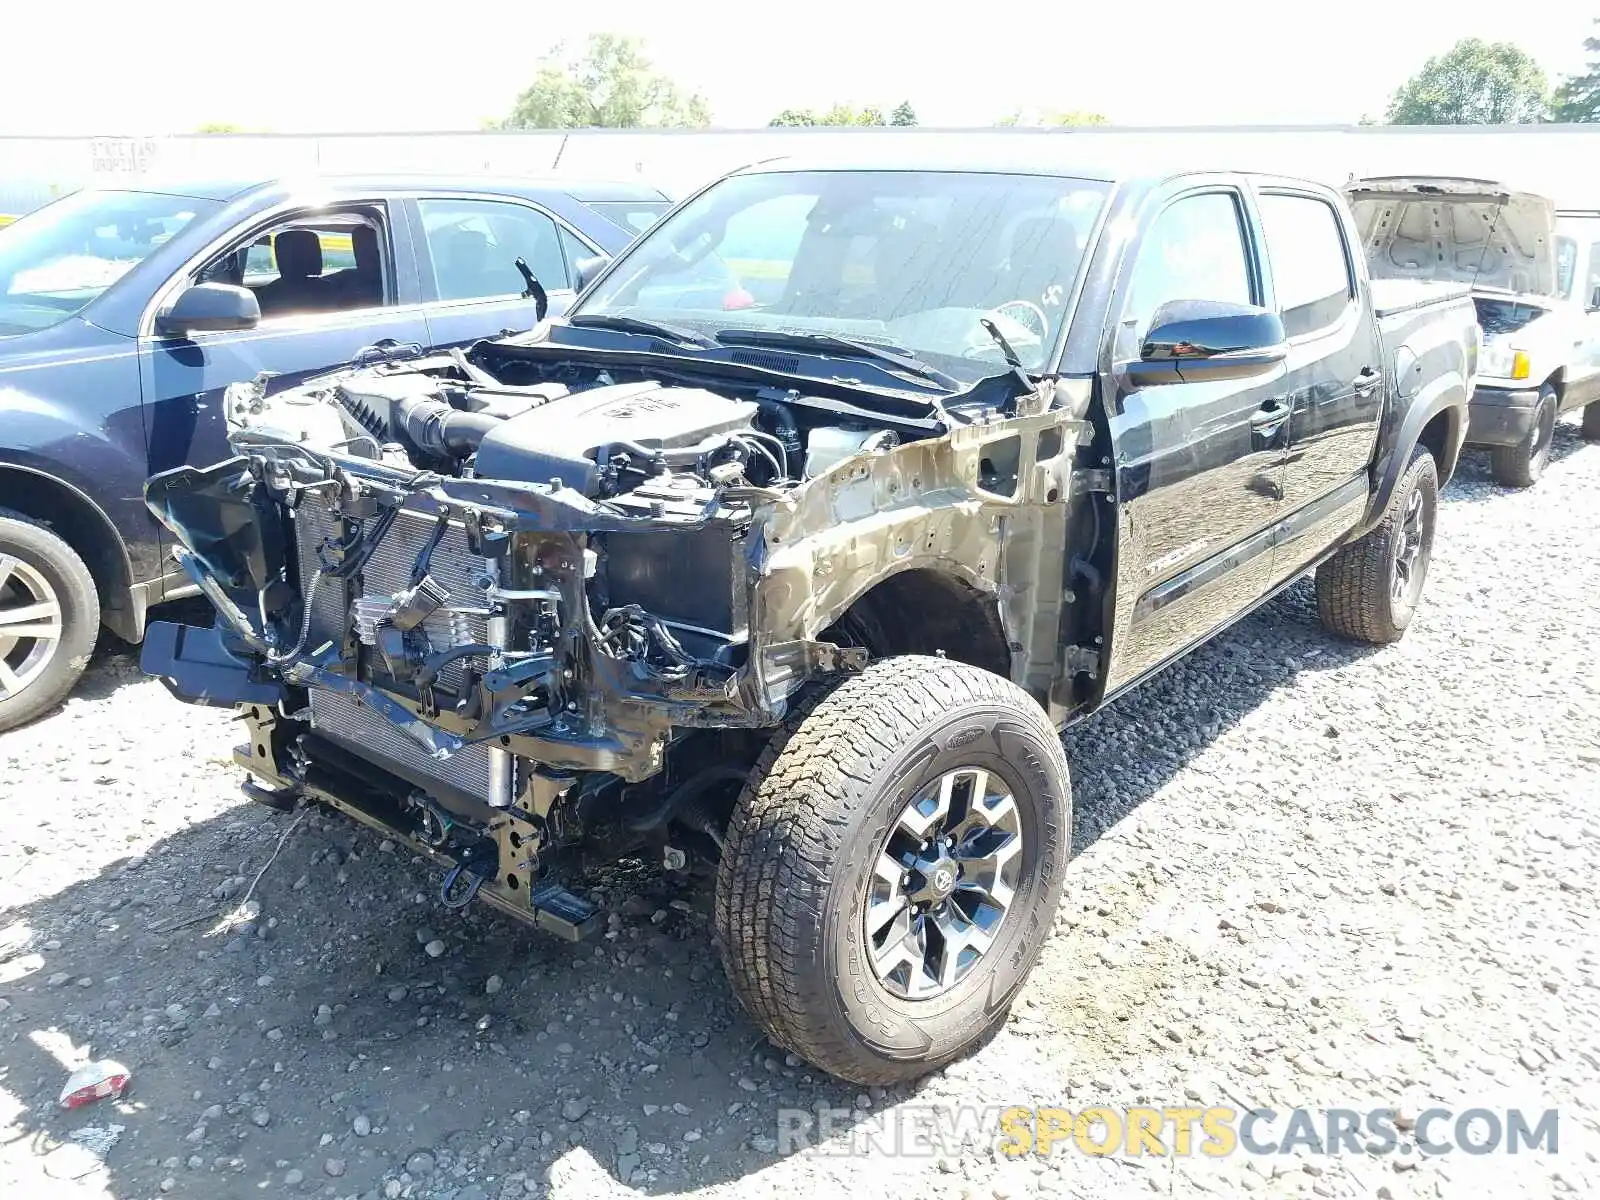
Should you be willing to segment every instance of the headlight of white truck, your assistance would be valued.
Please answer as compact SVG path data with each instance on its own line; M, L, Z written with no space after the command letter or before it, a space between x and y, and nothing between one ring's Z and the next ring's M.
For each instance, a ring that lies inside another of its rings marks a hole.
M1479 360L1479 374L1484 377L1518 380L1524 380L1530 378L1530 361L1526 352L1514 348L1508 340L1494 339L1485 342Z

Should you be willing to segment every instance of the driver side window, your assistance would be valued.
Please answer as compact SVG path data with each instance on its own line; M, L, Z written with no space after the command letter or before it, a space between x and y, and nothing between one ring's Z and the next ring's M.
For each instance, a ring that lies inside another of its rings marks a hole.
M1116 355L1119 360L1135 358L1158 308L1177 299L1256 303L1237 196L1230 192L1209 192L1180 198L1160 213L1141 242L1123 308Z
M214 282L246 287L256 295L263 319L292 315L347 312L394 303L387 282L386 240L375 217L364 212L318 214L287 221L256 233L216 257L196 274L194 282Z

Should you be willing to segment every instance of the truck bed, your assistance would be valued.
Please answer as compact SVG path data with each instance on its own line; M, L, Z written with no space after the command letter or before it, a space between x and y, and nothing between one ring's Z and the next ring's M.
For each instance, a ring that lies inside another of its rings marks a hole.
M1388 279L1371 281L1373 307L1385 356L1392 369L1420 373L1410 379L1394 381L1406 395L1419 379L1438 371L1461 370L1469 379L1475 376L1478 353L1481 343L1478 313L1469 288L1460 283ZM1407 356L1410 366L1399 367L1398 360ZM1459 361L1463 346L1466 350L1466 362ZM1409 356L1400 355L1403 348L1411 351ZM1424 360L1432 360L1432 367L1425 366Z
M1374 312L1380 319L1386 317L1470 296L1471 290L1467 284L1450 281L1441 281L1373 278L1370 283Z

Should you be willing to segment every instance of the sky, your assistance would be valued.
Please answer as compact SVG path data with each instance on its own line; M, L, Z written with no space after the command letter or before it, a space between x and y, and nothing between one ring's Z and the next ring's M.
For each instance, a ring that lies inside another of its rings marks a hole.
M969 0L801 0L789 22L770 0L604 0L600 2L451 0L440 4L330 0L144 8L97 0L12 5L0 78L0 135L176 134L210 121L275 132L470 130L505 114L545 53L605 30L640 35L656 65L708 100L717 127L760 126L783 108L910 102L924 125L986 125L1016 109L1098 110L1117 124L1322 124L1382 116L1389 94L1426 59L1468 36L1514 41L1537 58L1554 80L1579 68L1600 0L1454 0L1449 5L1390 0L1348 0L1330 5L1293 0L1142 0L1138 3L973 3Z

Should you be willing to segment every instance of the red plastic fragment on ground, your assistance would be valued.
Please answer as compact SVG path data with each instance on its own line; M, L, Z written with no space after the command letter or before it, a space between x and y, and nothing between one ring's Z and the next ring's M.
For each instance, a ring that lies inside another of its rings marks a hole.
M118 1096L127 1087L130 1077L129 1069L114 1060L100 1060L83 1065L70 1074L60 1094L60 1105L69 1109L81 1107L105 1098Z

